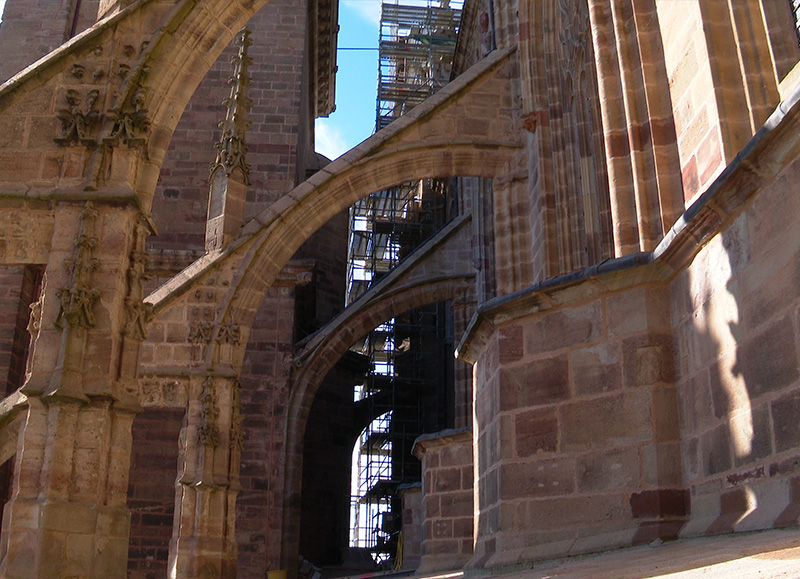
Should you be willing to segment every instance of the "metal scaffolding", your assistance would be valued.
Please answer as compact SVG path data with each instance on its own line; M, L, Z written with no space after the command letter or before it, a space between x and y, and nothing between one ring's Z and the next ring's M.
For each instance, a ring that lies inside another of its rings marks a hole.
M447 333L445 319L449 304L433 304L390 319L374 329L353 348L369 358L371 368L364 382L355 387L354 399L359 411L369 422L359 439L354 455L354 494L352 502L351 546L368 548L379 563L391 560L395 552L400 511L397 490L400 485L420 481L420 464L410 453L417 435L446 428L452 381L452 336ZM455 211L453 187L449 181L424 180L417 183L380 192L351 207L351 232L348 300L353 301L392 269L409 253L451 218Z
M794 17L795 24L795 28L798 36L798 42L800 42L800 0L791 0L791 6Z
M394 564L401 508L397 487L420 480L420 463L410 454L415 439L422 433L438 431L450 425L452 404L452 341L449 303L438 303L409 312L381 324L353 348L369 358L372 368L364 382L355 387L354 401L369 422L354 449L351 546L369 549L377 563ZM376 131L414 107L449 81L462 2L410 0L403 4L382 4ZM347 302L352 303L457 213L455 180L426 179L380 191L360 201L351 208Z
M463 1L431 0L415 2L411 0L404 4L383 3L380 27L378 95L376 126L379 130L430 96L449 81Z

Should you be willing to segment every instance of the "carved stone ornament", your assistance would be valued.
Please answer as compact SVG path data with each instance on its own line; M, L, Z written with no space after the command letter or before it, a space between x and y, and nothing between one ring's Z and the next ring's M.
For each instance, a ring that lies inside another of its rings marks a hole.
M561 31L559 35L563 52L560 62L563 81L563 94L566 100L565 104L568 111L572 108L575 98L576 85L584 73L586 66L586 46L589 29L589 22L588 9L586 5L586 0L559 0L559 6L561 14Z
M220 432L217 423L220 413L217 404L216 394L214 388L213 378L209 377L202 383L202 391L199 399L202 405L201 416L201 422L199 430L199 440L202 445L217 447L219 443Z
M239 325L235 323L228 323L220 326L216 339L216 343L223 343L235 345L239 345L240 335L241 334Z
M94 303L100 297L100 291L96 289L91 289L80 285L70 288L64 288L57 290L56 294L60 302L60 311L55 323L57 327L63 328L63 321L66 320L70 327L77 328L90 328L95 326L96 322L92 311Z
M189 330L187 340L193 344L207 344L211 342L211 338L213 327L213 322L202 320L195 320L190 322Z
M245 140L244 131L240 130L234 133L233 129L227 129L223 126L223 135L221 141L215 145L217 152L216 160L211 164L211 172L212 176L218 170L224 170L229 177L235 169L239 169L244 177L246 184L249 184L249 177L250 165L246 163L246 154L248 149Z
M99 112L93 109L100 93L96 90L90 91L84 99L78 91L69 89L65 98L69 107L58 110L57 115L61 123L61 135L53 141L65 147L76 143L88 147L95 147L98 141L88 136L87 132L95 127L100 119ZM77 73L74 68L73 74Z
M139 89L134 95L131 106L109 111L108 116L114 123L110 135L102 140L105 144L113 146L124 144L131 148L145 147L147 141L145 135L151 124L147 117L148 111L144 108L146 93L143 89Z
M38 335L41 325L43 301L41 297L40 299L29 306L30 310L30 314L27 329L30 335L34 338Z
M232 395L232 413L231 424L230 449L241 451L243 446L244 436L242 425L242 418L240 408L240 391L241 385L238 380L233 384Z
M125 300L126 313L127 319L124 334L127 337L141 341L145 340L147 336L147 323L149 322L152 310L152 305L128 296Z
M74 77L79 79L83 79L86 73L86 69L83 65L76 63L70 70L70 72Z
M146 329L151 315L152 305L143 302L144 290L144 283L152 276L145 271L149 259L145 250L145 238L153 232L146 217L139 215L134 230L133 242L129 260L129 265L127 273L128 285L128 294L125 300L126 318L126 323L124 331L124 336L141 341L146 339Z
M66 261L65 266L70 272L71 285L57 290L56 295L60 301L60 309L55 322L56 327L62 328L65 320L73 328L90 328L95 326L96 322L92 311L95 303L102 293L98 290L91 287L91 276L99 267L99 261L93 255L99 240L94 236L97 219L99 215L90 201L87 201L81 215L81 233L75 243L75 249L74 258Z
M252 42L249 37L250 31L245 28L240 31L236 38L235 42L239 48L238 53L231 60L233 67L233 73L229 80L231 91L229 97L222 102L227 107L225 119L217 125L222 129L221 139L215 146L217 153L215 161L210 166L211 180L218 171L223 170L228 177L238 169L242 175L245 184L249 184L249 177L250 165L246 163L247 147L245 137L249 124L246 118L246 110L252 103L245 93L250 81L247 71L247 67L252 61L247 55L247 50Z
M188 379L185 377L170 377L155 375L146 375L139 378L139 395L140 403L145 407L153 407L184 408L188 401Z

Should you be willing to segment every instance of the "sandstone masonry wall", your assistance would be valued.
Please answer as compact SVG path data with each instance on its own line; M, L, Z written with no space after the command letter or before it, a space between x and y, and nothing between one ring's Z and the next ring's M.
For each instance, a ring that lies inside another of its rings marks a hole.
M468 427L455 430L448 430L433 434L423 435L416 440L413 453L422 461L423 476L422 485L422 514L424 522L420 566L417 571L423 573L441 570L462 568L473 556L473 482L474 476L473 461L472 428Z
M692 514L684 534L711 534L794 525L800 513L800 458L796 450L800 444L800 360L798 356L798 307L800 303L798 258L800 239L793 217L800 208L794 185L800 177L800 166L795 162L744 211L725 231L706 246L690 266L672 283L671 296L678 359L683 478L691 494Z

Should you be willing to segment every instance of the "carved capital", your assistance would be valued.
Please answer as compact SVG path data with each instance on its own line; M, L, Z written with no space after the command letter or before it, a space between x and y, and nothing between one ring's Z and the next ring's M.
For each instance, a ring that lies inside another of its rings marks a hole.
M91 90L84 97L77 90L69 89L66 94L65 99L68 107L58 110L57 115L61 123L61 135L52 140L63 146L69 146L75 144L79 144L92 149L97 145L97 140L88 134L97 126L100 120L100 113L93 108L99 96L98 90ZM72 74L81 79L86 70L80 65L76 64L73 68Z
M195 320L190 322L187 340L193 344L207 344L211 342L211 336L213 328L213 322L202 320Z
M108 116L114 123L109 136L103 139L104 144L111 146L125 145L131 148L145 148L147 141L146 136L150 126L150 122L148 118L148 110L144 107L146 96L144 89L139 89L135 93L130 106L110 110Z
M56 294L60 302L60 310L55 323L58 328L63 329L63 323L65 319L70 327L87 329L95 326L96 322L92 311L94 304L101 294L99 290L95 289L91 289L81 285L70 288L64 288L57 290Z
M240 335L240 329L238 324L234 323L229 323L220 325L216 338L216 343L223 343L235 345L239 345Z

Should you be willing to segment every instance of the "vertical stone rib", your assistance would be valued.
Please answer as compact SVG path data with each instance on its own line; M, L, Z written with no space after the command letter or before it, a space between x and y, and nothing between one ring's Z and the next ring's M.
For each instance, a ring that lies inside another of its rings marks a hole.
M605 135L605 148L609 181L609 188L615 256L620 256L639 251L640 245L633 177L629 161L630 151L628 137L626 111L622 97L623 88L620 76L620 64L618 59L616 34L609 0L588 0L595 56L597 65L598 89L603 127Z
M722 138L723 164L730 162L736 154L749 140L753 134L745 91L743 74L736 44L733 19L728 0L707 0L699 3L713 83L720 133Z
M653 0L590 0L603 120L605 125L606 143L616 255L652 250L683 211L683 198L676 138L663 51L659 34L656 8Z
M762 125L780 100L777 83L777 78L774 72L769 41L765 27L765 18L758 0L727 0L733 21L737 52L739 59L752 133L754 134Z
M645 95L648 109L652 153L660 212L662 235L669 230L684 210L684 202L680 163L668 78L656 7L655 0L632 0L639 50L641 61Z
M640 251L653 250L662 236L659 204L652 151L652 140L646 99L639 98L645 91L642 73L642 63L639 57L638 40L631 0L613 0L611 6L612 19L615 32L622 95L630 154L630 161L633 178L633 187L636 209Z

